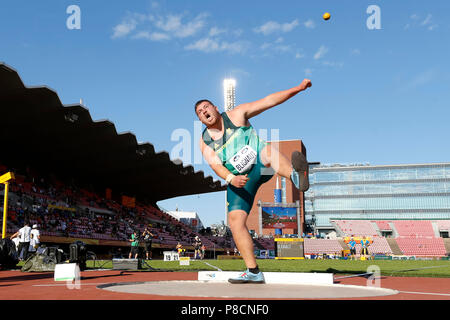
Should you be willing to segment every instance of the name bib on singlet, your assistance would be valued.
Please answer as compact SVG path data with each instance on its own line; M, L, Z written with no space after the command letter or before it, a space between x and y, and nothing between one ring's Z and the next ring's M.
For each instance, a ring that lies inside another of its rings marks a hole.
M253 148L248 145L247 145L242 148L233 156L228 160L231 165L240 173L247 172L256 161L257 159L257 153Z

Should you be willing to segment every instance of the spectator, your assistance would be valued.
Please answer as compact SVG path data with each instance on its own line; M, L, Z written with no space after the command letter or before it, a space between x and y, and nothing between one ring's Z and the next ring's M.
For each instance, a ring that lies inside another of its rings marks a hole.
M138 236L136 231L134 231L129 242L131 242L131 250L129 255L129 259L131 259L134 254L134 259L137 259L138 257L139 245L139 241Z
M154 235L151 233L148 227L146 227L142 235L144 239L144 241L146 257L147 260L152 258L152 250L151 252L152 244L152 240Z
M195 236L194 241L194 245L193 243L194 249L194 257L195 259L199 258L200 260L201 256L201 253L200 248L201 250L202 243L199 237L197 236Z
M29 227L29 223L30 222L26 221L24 223L24 227L22 228L17 232L13 235L11 236L11 240L16 237L18 236L19 237L19 241L18 252L19 260L26 260L28 257L28 250L30 243L30 238L31 228Z
M36 251L40 244L40 233L38 229L38 225L36 224L34 224L30 233L30 246L29 251L34 252Z
M368 258L369 254L368 249L369 244L370 246L370 242L365 235L361 241L361 245L362 247L361 252L361 256L365 257L363 258Z
M179 255L179 257L183 255L183 247L181 243L179 242L178 242L175 249L176 249L176 250Z
M351 260L357 259L356 258L356 243L353 237L351 237L349 244L350 248L350 252Z
M202 244L201 249L201 259L204 259L205 255L205 252L206 248L204 244Z

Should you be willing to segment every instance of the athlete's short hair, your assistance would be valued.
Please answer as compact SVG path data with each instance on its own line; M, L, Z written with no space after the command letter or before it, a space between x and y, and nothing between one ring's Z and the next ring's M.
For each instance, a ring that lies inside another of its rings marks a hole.
M202 99L202 100L197 101L195 105L194 111L196 114L196 109L198 106L199 105L204 102L208 102L212 105L214 105L211 101L206 99Z

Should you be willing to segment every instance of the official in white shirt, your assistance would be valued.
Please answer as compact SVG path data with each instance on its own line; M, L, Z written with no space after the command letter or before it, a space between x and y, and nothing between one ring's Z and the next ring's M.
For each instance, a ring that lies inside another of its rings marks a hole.
M29 252L35 252L38 247L39 247L40 243L40 232L39 232L37 224L34 224L30 233L30 243Z
M23 228L20 229L20 230L10 237L12 241L12 239L18 236L19 237L19 241L18 254L20 260L26 260L28 257L28 250L30 243L30 239L31 229L29 225L29 222L26 221Z

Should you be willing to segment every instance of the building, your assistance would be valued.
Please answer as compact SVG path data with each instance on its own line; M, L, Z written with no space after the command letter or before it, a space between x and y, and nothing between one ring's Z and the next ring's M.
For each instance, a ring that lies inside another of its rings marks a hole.
M310 188L305 194L305 222L315 230L325 234L336 229L330 220L431 220L443 220L450 219L450 163L438 163L434 164L374 165L364 164L355 164L345 165L341 164L310 166Z
M258 203L274 203L274 192L277 188L277 179L279 182L279 188L281 184L281 203L286 206L294 207L298 204L298 217L299 215L298 223L295 224L295 227L281 228L282 234L301 234L304 230L304 208L303 193L296 189L290 179L286 179L276 174L271 179L260 187L257 193L247 221L247 226L250 232L260 235L275 235L275 228L262 228L261 223L261 212ZM301 140L286 140L282 141L271 141L280 151L284 155L290 160L293 151L300 151L306 155L306 149Z
M165 213L167 213L177 220L186 225L190 227L194 230L197 231L203 228L203 225L200 219L200 218L196 212L175 211L168 211Z

